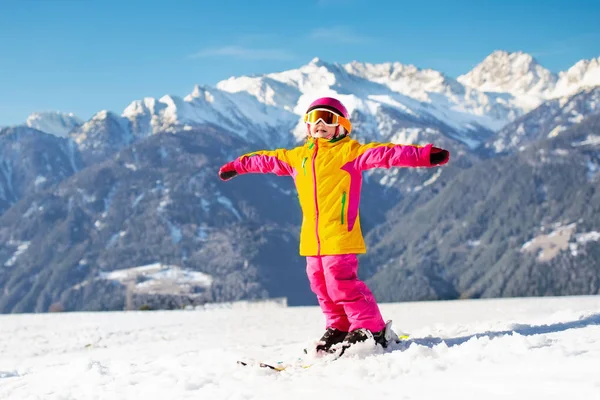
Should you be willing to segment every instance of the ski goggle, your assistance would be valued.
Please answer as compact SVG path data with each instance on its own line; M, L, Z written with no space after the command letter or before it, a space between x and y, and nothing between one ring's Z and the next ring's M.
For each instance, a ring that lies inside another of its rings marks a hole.
M317 108L317 109L312 110L304 115L304 123L315 124L320 120L327 126L336 126L341 125L349 133L351 132L352 126L349 120L330 111L326 109Z

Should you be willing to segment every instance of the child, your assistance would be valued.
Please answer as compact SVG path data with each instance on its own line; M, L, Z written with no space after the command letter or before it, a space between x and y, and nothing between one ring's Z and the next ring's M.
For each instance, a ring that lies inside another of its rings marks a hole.
M363 145L349 137L352 128L347 110L341 102L335 98L325 97L316 100L310 105L304 117L308 134L307 141L303 146L288 150L257 151L240 157L224 165L219 172L220 179L226 181L239 174L252 173L272 173L282 176L292 176L295 182L303 215L300 242L300 255L307 257L307 272L311 289L315 293L326 320L326 332L317 344L317 351L329 351L334 344L342 343L349 345L372 338L384 347L395 337L384 321L372 292L357 276L357 254L365 253L366 249L360 226L359 207L363 171L375 168L406 167L431 167L446 164L449 159L449 152L429 144L424 146L371 143Z

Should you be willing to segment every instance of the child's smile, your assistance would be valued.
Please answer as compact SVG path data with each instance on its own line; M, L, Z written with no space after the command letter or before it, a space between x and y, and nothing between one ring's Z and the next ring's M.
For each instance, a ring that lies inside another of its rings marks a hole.
M334 135L337 127L335 126L328 126L319 121L317 124L311 125L310 124L310 128L311 136L314 138L332 138Z

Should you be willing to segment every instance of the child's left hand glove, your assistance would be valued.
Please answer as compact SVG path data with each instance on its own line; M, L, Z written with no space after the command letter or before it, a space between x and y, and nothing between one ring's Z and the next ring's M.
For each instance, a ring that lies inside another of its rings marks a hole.
M226 181L231 179L237 175L238 173L235 168L233 162L229 162L221 167L219 171L219 176L221 180Z
M449 160L450 153L447 150L435 147L431 147L430 158L430 162L432 166L441 165L446 164Z

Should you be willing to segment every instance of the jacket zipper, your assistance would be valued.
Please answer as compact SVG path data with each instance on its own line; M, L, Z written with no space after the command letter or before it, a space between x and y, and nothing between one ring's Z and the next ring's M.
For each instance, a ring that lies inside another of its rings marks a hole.
M344 225L344 214L346 202L346 192L344 191L342 195L342 199L341 201L342 205L341 214L341 224Z
M320 256L321 245L319 235L319 210L317 192L317 181L315 163L316 158L318 151L318 144L316 140L312 143L316 145L315 150L313 154L312 160L313 178L314 196L316 215L316 228L317 250L317 255ZM309 147L312 148L312 145Z

